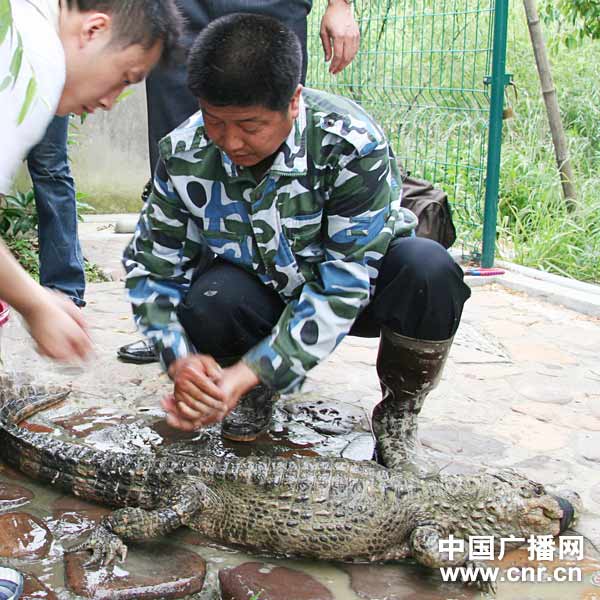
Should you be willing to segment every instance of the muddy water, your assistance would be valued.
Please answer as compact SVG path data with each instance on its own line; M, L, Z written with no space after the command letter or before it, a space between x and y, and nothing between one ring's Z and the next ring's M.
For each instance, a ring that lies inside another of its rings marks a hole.
M182 434L167 427L155 408L141 407L136 414L117 411L113 406L93 407L98 398L83 398L36 417L30 427L63 439L87 444L104 451L147 452L171 452L184 454L237 455L308 455L349 456L358 460L368 460L373 452L373 442L365 415L356 407L337 404L333 406L314 398L304 401L285 404L278 410L271 433L260 438L253 444L236 444L222 440L216 427L194 435ZM209 543L190 531L182 529L160 541L201 556L207 563L208 581L215 580L219 571L251 562L261 562L266 571L276 566L301 571L320 583L331 592L331 598L349 600L440 600L482 598L482 594L458 584L442 584L439 574L409 562L384 565L350 565L313 561L279 559L263 555L257 556ZM7 468L0 469L0 491L7 499L0 502L0 519L13 514L21 517L12 539L20 558L7 558L7 562L38 579L48 589L64 600L80 597L69 591L65 579L64 552L87 533L107 511L64 496L50 487L38 484ZM497 600L560 600L571 599L600 600L600 588L589 583L593 573L600 572L600 562L590 560L583 564L583 581L579 583L500 583ZM0 548L11 544L7 530L0 533ZM110 575L115 579L127 575L118 565ZM43 590L29 597L36 598L52 597ZM130 550L135 565L137 546L131 545ZM193 597L204 599L212 596L206 591ZM165 552L164 561L170 561L169 552Z

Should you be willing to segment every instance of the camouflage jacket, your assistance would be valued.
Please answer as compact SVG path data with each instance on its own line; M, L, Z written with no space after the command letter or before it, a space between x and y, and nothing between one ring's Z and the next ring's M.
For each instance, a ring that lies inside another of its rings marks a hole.
M278 292L286 307L272 332L242 358L264 383L280 391L295 391L304 380L307 371L329 355L349 331L358 314L368 303L376 282L379 264L394 236L409 234L417 223L413 213L400 207L400 179L396 163L382 130L358 105L344 98L304 88L298 118L264 178L257 183L248 168L237 167L205 135L200 111L160 141L162 164L157 169L152 192L140 216L136 231L125 252L126 283L138 327L158 345L164 367L166 357L180 357L194 350L176 316L176 307L185 295L204 244L218 256L247 270Z

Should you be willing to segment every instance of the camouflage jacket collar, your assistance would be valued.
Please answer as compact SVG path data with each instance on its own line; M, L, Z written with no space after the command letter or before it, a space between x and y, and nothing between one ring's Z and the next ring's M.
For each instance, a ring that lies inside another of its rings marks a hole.
M299 109L299 113L286 139L279 149L269 170L271 174L295 177L307 174L306 129L307 120L306 113L306 107L302 96L300 96ZM219 149L219 151L224 169L229 177L237 177L243 174L244 168L240 170L223 151ZM208 146L214 143L203 134Z

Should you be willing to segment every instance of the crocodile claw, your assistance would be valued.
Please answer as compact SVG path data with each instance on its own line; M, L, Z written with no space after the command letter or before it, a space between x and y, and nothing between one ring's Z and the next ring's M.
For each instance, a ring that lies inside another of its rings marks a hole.
M470 583L478 588L482 593L494 596L497 592L497 585L495 581L490 578L488 579L484 578L480 575L476 580ZM484 562L476 561L468 561L465 566L470 568L474 571L480 570L482 572L490 567Z
M128 549L119 537L102 526L98 526L84 542L72 548L71 552L77 552L87 550L92 552L90 559L84 563L84 567L98 564L101 566L109 566L118 556L122 562L126 559Z

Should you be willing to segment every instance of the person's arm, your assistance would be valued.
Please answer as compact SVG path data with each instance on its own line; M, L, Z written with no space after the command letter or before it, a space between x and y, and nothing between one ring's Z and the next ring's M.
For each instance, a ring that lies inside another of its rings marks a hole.
M352 3L346 0L328 0L327 7L321 20L320 35L326 61L330 61L329 71L333 74L337 74L350 64L359 50L360 40L360 32L354 17Z
M142 210L134 236L124 251L123 264L127 273L126 283L136 325L155 345L165 371L174 362L193 352L193 347L177 317L176 308L189 289L196 259L204 245L198 233L195 240L190 237L190 231L195 230L193 226L188 227L190 215L170 181L162 159L157 166L153 183L153 189Z
M304 284L300 297L287 305L272 333L243 357L244 362L262 382L274 389L287 392L297 390L310 370L331 353L349 331L359 313L368 303L370 294L370 278L376 279L380 261L384 256L390 241L398 229L414 227L414 222L409 224L400 205L400 188L398 174L386 142L382 141L363 157L357 150L340 158L340 163L331 178L331 192L325 204L323 235L325 258L318 266L319 277Z
M41 354L57 360L72 360L78 358L84 358L92 351L92 345L81 311L68 299L58 293L52 292L42 287L33 280L17 262L3 242L0 241L0 297L21 314L25 320Z

